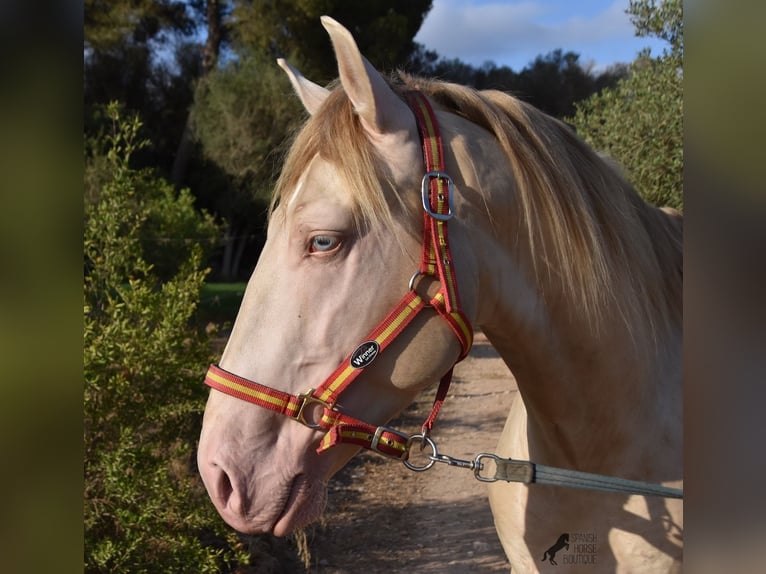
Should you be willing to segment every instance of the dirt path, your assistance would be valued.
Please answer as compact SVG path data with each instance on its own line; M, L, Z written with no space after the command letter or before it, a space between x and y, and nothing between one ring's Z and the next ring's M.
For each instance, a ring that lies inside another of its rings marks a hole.
M400 464L370 453L361 453L331 481L328 507L322 523L306 531L313 562L310 572L322 574L387 574L399 572L457 574L468 572L508 572L510 568L495 532L484 483L477 481L470 470L438 464L425 473L412 472ZM456 367L450 393L432 433L441 453L464 459L473 459L478 452L494 452L496 442L517 389L512 377L484 336L478 335L470 356ZM414 432L426 417L433 401L433 389L422 395L392 426Z

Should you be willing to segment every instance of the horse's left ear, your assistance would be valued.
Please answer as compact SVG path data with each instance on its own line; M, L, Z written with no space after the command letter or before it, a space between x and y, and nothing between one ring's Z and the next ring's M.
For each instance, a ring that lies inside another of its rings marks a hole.
M282 58L277 58L278 65L285 71L289 78L294 90L310 115L313 115L323 103L329 94L329 90L312 82L307 79L297 70L290 65L287 61Z
M323 16L319 19L331 38L337 61L341 83L366 129L373 134L384 134L409 129L415 122L408 107L391 89L381 75L360 52L354 39L350 32L335 20L327 16Z

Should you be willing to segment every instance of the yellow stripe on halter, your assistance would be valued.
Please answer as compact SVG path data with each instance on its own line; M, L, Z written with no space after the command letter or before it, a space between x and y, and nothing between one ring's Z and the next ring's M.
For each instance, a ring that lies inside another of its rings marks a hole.
M397 330L419 308L423 301L421 297L416 294L381 331L373 340L378 343L381 350L394 338ZM342 387L350 377L359 371L349 363L336 377L331 383L324 388L318 398L324 401L329 402L338 389Z
M263 402L265 402L280 408L286 407L289 402L260 391L251 388L224 377L214 372L208 372L206 376L220 385L248 396Z
M343 385L349 377L353 375L356 369L349 364L344 370L340 372L332 383L324 389L318 398L326 402L329 402L336 389Z
M427 143L431 150L431 156L433 163L431 170L438 171L442 171L443 167L441 163L442 158L439 152L438 141L435 135L437 130L435 128L433 124L431 115L423 100L418 98L416 102L421 111L422 118L425 123L425 127L428 135L428 139Z
M343 436L347 438L354 438L364 440L371 440L373 437L373 435L367 432L356 431L352 431L346 430L341 427L340 431Z
M460 313L454 312L449 315L453 318L452 319L462 332L465 338L466 344L466 349L464 350L465 354L472 347L473 339L473 330L471 326L466 322L464 316Z
M375 340L382 346L391 337L393 332L414 312L415 312L422 302L422 298L419 296L412 297L412 299L391 322L380 334Z

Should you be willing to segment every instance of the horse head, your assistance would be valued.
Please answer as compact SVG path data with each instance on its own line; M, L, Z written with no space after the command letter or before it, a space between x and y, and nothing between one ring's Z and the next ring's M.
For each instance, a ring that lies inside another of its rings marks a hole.
M210 496L223 518L239 532L283 535L319 517L325 503L327 482L362 446L406 462L415 437L385 426L426 387L441 379L435 407L419 434L428 434L453 366L470 350L473 324L479 326L512 371L519 390L498 443L497 455L562 468L675 487L682 483L681 381L682 221L646 203L614 166L589 147L568 126L508 94L401 76L399 82L387 80L361 55L350 33L331 18L323 17L338 63L339 81L331 91L312 83L283 61L279 61L310 116L290 147L272 202L267 238L219 365L210 368L205 382L211 387L198 450L199 469ZM515 571L533 571L541 550L566 528L610 543L598 558L602 571L614 571L617 563L632 571L672 569L680 562L680 547L659 517L682 523L681 501L593 493L564 495L557 489L494 482L488 489L497 531Z
M421 263L423 232L420 186L425 171L422 146L413 111L360 53L349 31L326 16L321 20L333 42L341 83L331 91L310 82L285 62L280 61L310 116L287 156L276 190L265 243L220 362L221 369L294 397L320 386L408 291L408 282ZM302 425L278 413L212 389L206 407L198 454L199 470L213 502L224 519L237 530L248 533L272 532L280 536L317 518L323 509L327 482L358 450L358 445L340 444L319 455L316 450L327 431L318 427L324 404L313 399L301 405ZM461 344L438 314L429 310L415 317L404 332L373 360L339 398L332 409L375 426L383 425L412 402L418 392L447 372L461 354ZM471 280L461 281L466 320L475 312ZM427 278L413 286L427 298L438 286ZM457 246L454 256L467 270L472 259ZM378 350L361 353L366 363Z

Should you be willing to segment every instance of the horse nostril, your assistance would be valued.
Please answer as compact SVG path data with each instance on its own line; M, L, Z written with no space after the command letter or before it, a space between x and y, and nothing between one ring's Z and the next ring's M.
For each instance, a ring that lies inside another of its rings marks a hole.
M222 507L227 507L234 491L232 482L227 472L222 467L216 467L216 470L219 475L215 483L215 496L220 503Z
M219 511L229 508L234 504L238 504L235 483L226 468L217 461L211 460L205 460L200 456L198 463L198 468L203 482L213 503Z

